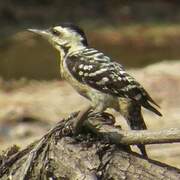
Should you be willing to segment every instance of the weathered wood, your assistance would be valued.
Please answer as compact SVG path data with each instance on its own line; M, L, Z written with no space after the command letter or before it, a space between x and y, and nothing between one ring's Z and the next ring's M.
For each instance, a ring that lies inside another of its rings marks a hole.
M9 179L18 180L28 180L26 179L39 180L43 179L55 180L59 179L64 180L68 179L73 180L95 180L99 179L106 180L119 180L123 179L136 180L157 179L155 180L166 179L176 180L180 179L180 170L162 163L151 160L143 159L140 155L133 153L127 145L120 145L111 143L107 137L99 136L95 133L90 132L88 124L93 120L93 116L88 118L89 121L83 127L82 133L77 136L73 135L72 123L77 114L75 114L65 120L60 121L57 125L46 134L42 138L25 149L21 151L17 151L17 148L12 149L0 157L0 179L5 180ZM102 126L108 123L108 121L104 121L103 116L95 117L94 120L98 119ZM95 127L98 127L97 123Z
M167 129L161 130L123 130L120 128L114 128L114 126L103 124L103 122L98 120L98 118L94 119L89 119L89 121L86 121L86 126L88 126L94 133L102 136L107 138L112 142L118 144L120 143L128 145L143 144L151 144L170 143L180 143L180 129L176 128Z

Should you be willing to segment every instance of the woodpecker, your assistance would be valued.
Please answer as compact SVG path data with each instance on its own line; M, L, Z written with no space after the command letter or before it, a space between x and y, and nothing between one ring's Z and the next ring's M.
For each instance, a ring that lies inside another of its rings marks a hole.
M141 106L151 111L160 116L162 115L153 105L159 107L144 88L130 75L126 72L122 65L114 61L103 53L95 49L88 46L88 42L86 36L84 32L80 27L70 23L65 23L45 30L29 29L29 31L36 33L40 35L49 41L60 53L60 72L62 77L73 86L76 91L81 95L90 100L92 109L94 113L102 112L106 110L107 108L111 108L119 112L124 116L128 123L131 129L141 130L147 128L144 122L141 112ZM144 156L147 156L145 146L140 144L138 146Z

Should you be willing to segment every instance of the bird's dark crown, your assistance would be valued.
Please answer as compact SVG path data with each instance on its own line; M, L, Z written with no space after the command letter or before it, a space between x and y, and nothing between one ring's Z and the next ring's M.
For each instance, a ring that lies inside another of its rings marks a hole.
M61 27L68 28L76 32L83 37L83 39L82 43L87 46L88 46L88 44L86 36L83 30L81 30L83 29L79 27L79 26L72 23L64 23L60 24Z

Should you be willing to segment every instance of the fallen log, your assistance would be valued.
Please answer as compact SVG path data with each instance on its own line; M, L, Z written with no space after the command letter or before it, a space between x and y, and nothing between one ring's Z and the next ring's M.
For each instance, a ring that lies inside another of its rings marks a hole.
M139 142L137 137L139 136L141 143L149 144L147 140L141 140L147 135L150 137L149 131L145 132L143 130L143 136L138 135L139 131L129 131L130 134L136 136L135 140L125 142L126 136L129 140L128 132L121 129L113 125L112 120L107 118L104 114L92 115L88 116L80 132L78 135L74 135L73 131L72 124L78 113L73 113L69 118L62 120L39 140L33 143L26 148L20 151L16 146L13 147L0 156L0 179L5 180L9 179L16 180L47 180L45 179L54 180L102 180L115 180L128 179L132 180L167 179L176 180L180 179L180 170L176 168L163 163L148 159L145 159L140 155L131 151L129 145L134 144ZM155 143L157 140L151 140L150 143ZM172 141L174 141L174 137L173 135ZM178 142L177 138L174 142ZM166 141L163 142L170 142L170 140Z

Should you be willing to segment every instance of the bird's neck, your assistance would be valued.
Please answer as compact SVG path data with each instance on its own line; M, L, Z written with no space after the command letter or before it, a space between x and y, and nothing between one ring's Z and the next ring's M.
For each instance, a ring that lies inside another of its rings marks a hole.
M84 50L85 48L86 50L86 46L82 45L77 45L79 46L75 45L72 45L69 49L68 53L66 54L69 55L76 54L77 53Z
M61 60L65 59L65 57L73 55L79 53L81 51L82 51L87 48L85 45L81 44L73 44L70 46L67 45L69 44L62 46L58 46L58 48L56 48L60 53Z
M88 47L81 45L83 46L78 46L64 47L60 49L59 48L61 59L61 60L65 59L65 57L73 55L78 53L82 51Z

